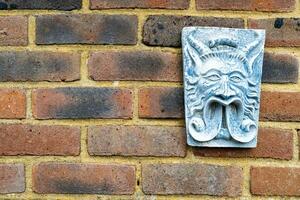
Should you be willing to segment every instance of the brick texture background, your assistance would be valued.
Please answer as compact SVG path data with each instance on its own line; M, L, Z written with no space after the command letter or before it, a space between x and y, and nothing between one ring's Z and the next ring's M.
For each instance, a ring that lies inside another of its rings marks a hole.
M287 199L300 197L300 85L299 70L300 48L300 0L126 0L0 0L0 199L52 200L57 199L151 200L232 199ZM259 137L257 149L194 148L186 145L183 98L181 40L181 29L186 26L212 26L266 29L267 36L263 68Z

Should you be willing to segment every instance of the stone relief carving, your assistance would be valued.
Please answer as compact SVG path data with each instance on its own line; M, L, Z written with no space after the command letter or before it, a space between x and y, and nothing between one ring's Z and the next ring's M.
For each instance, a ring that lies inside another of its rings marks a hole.
M186 125L188 144L192 146L221 147L230 147L251 148L256 147L258 126L260 95L260 90L265 34L264 30L235 29L225 28L201 27L187 27L183 29L182 35L184 68L185 112L186 118Z

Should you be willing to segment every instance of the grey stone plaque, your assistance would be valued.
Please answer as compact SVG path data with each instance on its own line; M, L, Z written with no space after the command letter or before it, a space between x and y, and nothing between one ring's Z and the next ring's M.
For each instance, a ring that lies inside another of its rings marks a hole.
M182 36L184 67L185 116L186 120L187 140L189 145L193 146L214 147L227 147L250 148L256 147L257 139L260 98L260 92L265 34L265 30L239 29L204 27L187 27L183 29Z

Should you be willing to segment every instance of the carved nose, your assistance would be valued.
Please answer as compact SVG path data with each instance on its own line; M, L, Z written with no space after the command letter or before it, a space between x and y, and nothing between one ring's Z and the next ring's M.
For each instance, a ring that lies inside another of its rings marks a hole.
M231 89L227 80L223 80L219 89L217 95L220 95L221 97L226 99L235 95L235 92Z

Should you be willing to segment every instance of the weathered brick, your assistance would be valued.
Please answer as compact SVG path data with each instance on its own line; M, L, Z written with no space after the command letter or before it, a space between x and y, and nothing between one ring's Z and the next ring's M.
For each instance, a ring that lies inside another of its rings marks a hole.
M82 88L65 88L43 89L38 89L33 91L33 114L35 118L40 119L65 119L69 118L73 119L86 118L132 118L132 91L128 89L100 88L88 88L84 87Z
M20 193L25 191L25 180L24 165L22 164L0 164L0 194L15 193Z
M266 31L266 46L274 47L279 46L300 46L300 33L299 35L300 27L300 18L273 18L271 19L250 19L248 24L250 28L259 29L265 29Z
M289 130L270 128L260 128L258 135L258 143L256 148L252 149L247 149L225 148L193 148L194 155L198 156L213 157L234 157L267 158L284 159L288 160L292 159L293 155L293 131Z
M149 16L144 25L143 32L143 41L146 45L157 46L162 46L179 47L181 44L181 34L183 27L188 26L212 26L223 27L242 28L244 27L244 23L243 19L237 18L228 18L206 17L183 16L161 15L152 15L154 16Z
M10 52L4 51L0 53L0 61L1 65L0 72L0 81L72 81L80 79L80 54L76 53L56 52L41 52L33 51L35 52L24 51Z
M26 117L26 97L25 92L24 90L16 89L0 89L0 118L11 119L21 119Z
M297 57L287 54L286 54L265 53L264 56L263 71L262 78L262 82L267 83L297 83L298 81L299 69L299 62L297 58Z
M260 119L264 121L300 121L300 93L296 92L262 92L261 98Z
M293 196L300 196L300 192L299 188L300 182L300 168L291 168L285 167L287 168L271 167L251 167L251 193L257 195L270 195Z
M36 17L36 44L127 44L129 45L136 44L137 40L137 17L133 15L90 15L86 14L84 15L42 15Z
M183 118L184 113L183 92L183 88L161 87L154 87L152 88L144 88L140 89L139 94L139 117L144 118Z
M186 153L186 138L184 128L178 127L171 127L149 126L98 126L96 127L90 127L88 132L88 150L90 155L110 155L133 156L177 156L184 157Z
M65 10L67 11L76 9L80 9L82 6L82 0L0 0L0 10L4 10L23 9L38 9L57 10Z
M285 12L292 11L295 9L296 1L294 0L241 0L225 0L227 1L221 0L196 0L196 6L197 10L201 10L205 9L212 10L237 10L258 11L272 11Z
M125 0L127 1L121 0L90 0L90 8L93 9L112 9L117 8L121 9L126 8L142 8L163 9L188 9L190 0L157 0L153 1L145 0Z
M34 166L32 174L33 182L33 191L37 193L74 194L133 194L135 187L135 170L134 166L124 165L80 164L81 163L41 163Z
M80 128L75 127L61 126L48 126L26 125L16 124L8 125L0 124L0 155L65 155L79 155L80 151Z
M26 46L28 43L28 18L25 16L1 16L0 19L0 46ZM1 4L0 2L0 6L1 8Z
M221 166L201 164L148 164L142 166L142 186L144 194L164 194L162 195L171 194L200 194L235 197L240 196L242 191L242 184L243 176L242 169L234 166Z
M181 55L167 52L163 52L141 51L127 51L115 52L109 51L111 52L95 52L90 55L89 66L89 73L90 77L94 80L132 80L155 81L173 81L177 82L182 80L182 66Z

